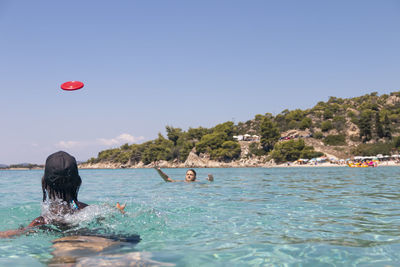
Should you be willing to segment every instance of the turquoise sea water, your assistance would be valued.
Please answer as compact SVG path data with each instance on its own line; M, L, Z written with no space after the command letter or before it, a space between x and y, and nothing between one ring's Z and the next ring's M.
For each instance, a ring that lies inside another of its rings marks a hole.
M0 266L43 266L55 264L55 254L52 240L77 232L110 236L116 241L139 234L141 242L118 242L110 248L98 252L72 253L75 261L84 266L97 266L101 263L110 263L115 266L121 266L138 263L151 265L180 266L400 266L400 167L359 168L333 168L299 168L197 169L199 183L164 183L153 169L81 170L82 184L78 200L92 205L71 218L72 228L63 232L58 229L48 228L10 239L0 239ZM40 180L43 170L27 171L0 171L0 230L14 229L26 225L41 212L41 196ZM185 169L164 169L174 179L184 179ZM116 201L127 202L126 214L122 215L112 207ZM204 181L208 173L214 173L215 183Z

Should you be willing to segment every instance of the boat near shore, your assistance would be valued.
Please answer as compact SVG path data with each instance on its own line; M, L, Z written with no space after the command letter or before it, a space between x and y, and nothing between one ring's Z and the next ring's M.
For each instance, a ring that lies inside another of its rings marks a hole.
M363 168L374 167L378 167L378 161L366 161L362 162L348 162L348 166L352 168Z

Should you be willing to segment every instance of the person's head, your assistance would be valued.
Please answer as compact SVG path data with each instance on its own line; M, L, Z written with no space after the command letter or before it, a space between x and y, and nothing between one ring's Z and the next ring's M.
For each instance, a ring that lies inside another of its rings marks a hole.
M46 201L47 197L51 200L60 199L67 202L73 201L71 200L77 201L78 192L82 181L79 175L76 161L74 157L63 151L59 151L49 156L46 161L44 175L42 181L43 201Z
M188 170L187 170L185 178L186 181L195 181L196 179L196 174L195 170L191 169L190 169Z

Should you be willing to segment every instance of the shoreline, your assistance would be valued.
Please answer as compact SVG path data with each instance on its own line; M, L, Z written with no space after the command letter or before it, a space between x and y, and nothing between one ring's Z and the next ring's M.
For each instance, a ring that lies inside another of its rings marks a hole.
M164 168L304 168L327 167L346 167L350 168L347 163L331 162L323 162L308 164L302 164L296 161L294 162L289 162L278 164L272 161L265 162L261 162L256 160L242 161L238 161L227 163L208 160L203 161L191 162L180 163L163 161L155 162L145 165L143 163L135 164L126 164L126 165L115 163L100 163L90 164L88 163L79 165L79 169L145 169L157 167ZM384 166L400 166L400 162L392 160L390 161L383 161L379 163L377 167Z
M214 164L198 166L194 165L189 166L182 164L170 164L163 162L156 166L167 169L182 168L199 168L197 169L206 168L299 168L338 167L346 167L351 168L346 164L340 164L325 162L326 163L310 164L285 163L281 164L273 164L269 163L265 164L252 164L248 165L244 164L232 164L222 163L218 165ZM136 165L126 166L119 164L101 163L103 164L84 164L78 165L78 168L82 170L99 169L149 169L154 168L156 164L152 163L148 165L144 165L140 164ZM379 163L377 167L400 167L400 162L389 161L385 162ZM18 170L44 170L44 168L2 168L0 171L11 170L11 171Z

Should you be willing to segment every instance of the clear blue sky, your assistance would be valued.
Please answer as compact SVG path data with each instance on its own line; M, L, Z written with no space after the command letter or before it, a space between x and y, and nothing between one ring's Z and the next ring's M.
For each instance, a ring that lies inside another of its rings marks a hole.
M6 164L26 162L43 163L50 153L61 150L71 153L79 160L86 160L105 148L118 147L124 143L142 142L156 138L159 132L165 133L165 126L170 125L184 129L201 126L208 127L230 120L237 122L252 119L254 115L268 112L276 114L285 109L308 108L333 96L348 98L376 91L381 94L400 90L400 0L373 1L364 0L346 1L235 1L151 1L62 1L0 0L0 81L1 91L0 102L1 120L0 143L0 163ZM86 84L82 90L71 92L62 91L59 84L71 80L80 80Z

